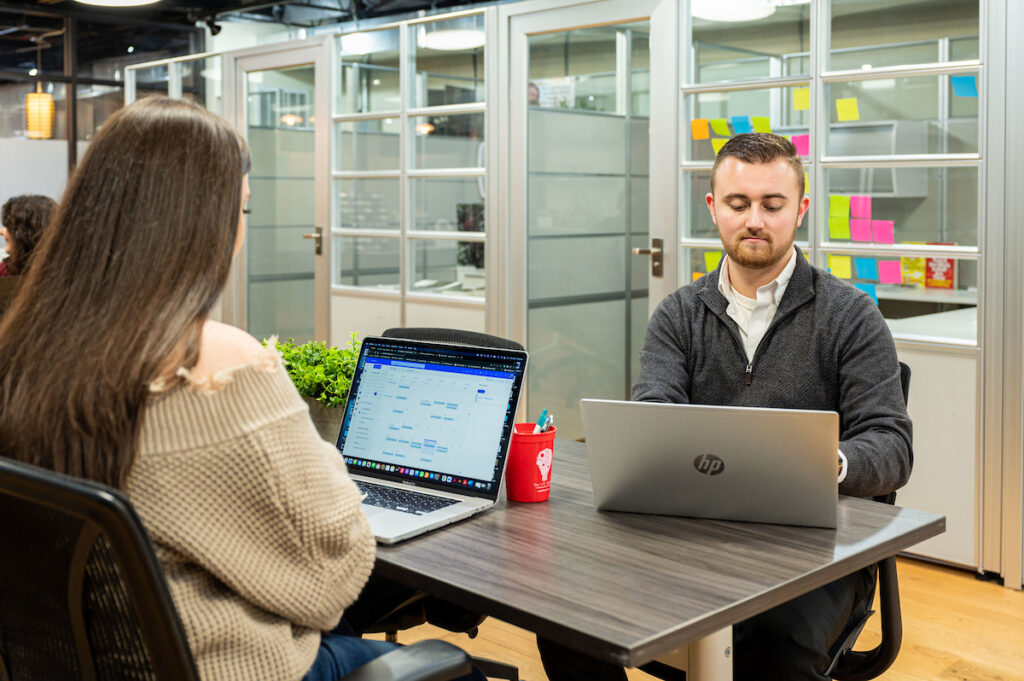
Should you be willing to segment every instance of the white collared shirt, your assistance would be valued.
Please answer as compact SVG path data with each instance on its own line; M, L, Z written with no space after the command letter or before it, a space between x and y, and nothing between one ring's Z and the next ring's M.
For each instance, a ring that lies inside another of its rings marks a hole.
M758 288L754 299L742 295L733 288L729 276L729 261L727 255L722 263L719 285L719 290L729 303L726 312L737 324L749 364L752 362L757 347L774 318L796 266L796 249L794 248L789 260L778 277L771 282ZM840 449L838 455L841 468L838 477L839 484L845 479L848 466L846 457Z
M729 303L725 313L737 323L748 361L752 363L756 349L773 319L784 295L796 266L796 251L794 247L788 262L775 280L758 288L755 300L742 295L732 287L729 275L729 259L727 255L722 263L719 285L719 290Z

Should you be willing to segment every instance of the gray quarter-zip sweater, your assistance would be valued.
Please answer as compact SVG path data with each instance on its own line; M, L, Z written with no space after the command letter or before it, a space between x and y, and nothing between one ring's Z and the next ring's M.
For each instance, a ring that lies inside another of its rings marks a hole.
M855 496L881 496L906 484L912 467L912 427L903 401L895 345L880 312L867 294L808 264L798 249L796 269L774 318L749 363L736 323L726 314L727 302L718 289L720 268L664 298L649 322L641 355L641 370L631 392L636 401L826 410L837 411L840 417L839 448L848 459L847 475L838 492Z

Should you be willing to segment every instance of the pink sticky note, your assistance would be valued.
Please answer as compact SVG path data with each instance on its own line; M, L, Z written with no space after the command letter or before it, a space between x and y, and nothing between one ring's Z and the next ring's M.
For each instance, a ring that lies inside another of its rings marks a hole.
M872 238L871 221L864 219L850 219L850 229L851 239L856 242L871 242Z
M883 284L903 284L901 265L899 260L891 261L878 261L879 282Z
M851 217L860 218L871 218L871 196L859 196L855 195L851 197Z
M803 156L809 156L809 134L804 134L800 135L791 135L791 142L795 145L798 155Z
M871 220L874 243L883 244L894 244L894 222L882 220Z

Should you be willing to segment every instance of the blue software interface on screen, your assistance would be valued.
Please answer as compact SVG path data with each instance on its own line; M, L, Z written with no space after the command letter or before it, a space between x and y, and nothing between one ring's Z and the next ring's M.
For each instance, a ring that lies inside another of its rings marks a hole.
M356 468L367 468L401 477L414 477L455 487L488 490L498 480L496 464L504 448L504 427L514 408L511 398L516 380L517 359L479 357L471 353L441 353L435 356L424 355L422 349L413 361L399 348L384 346L370 349L361 359L339 443L347 463Z

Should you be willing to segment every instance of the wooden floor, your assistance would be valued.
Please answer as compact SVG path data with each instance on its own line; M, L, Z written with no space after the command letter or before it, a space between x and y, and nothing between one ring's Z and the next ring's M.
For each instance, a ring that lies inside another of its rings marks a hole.
M978 581L971 573L900 558L898 569L904 629L903 643L900 655L893 667L880 678L889 681L1024 681L1024 592L1007 589L995 583ZM477 639L425 626L399 634L400 641L407 643L424 638L442 638L459 646L471 654L516 664L524 681L544 681L546 677L540 664L533 634L491 618L482 625ZM876 615L862 634L857 648L870 648L879 640L880 632ZM628 674L631 681L652 678L641 672L632 669Z

